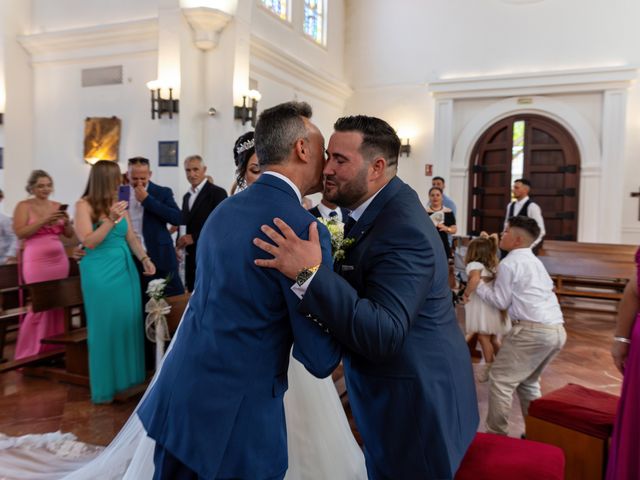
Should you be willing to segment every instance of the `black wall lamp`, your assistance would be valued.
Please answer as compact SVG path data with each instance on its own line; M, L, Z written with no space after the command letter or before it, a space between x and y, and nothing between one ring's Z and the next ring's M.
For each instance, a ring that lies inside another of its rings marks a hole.
M241 120L243 126L249 120L254 128L257 121L257 105L261 98L261 94L256 90L251 90L245 95L243 95L243 102L242 106L234 106L234 118L240 120ZM250 106L246 104L248 99L250 100Z
M168 114L169 118L173 118L174 113L179 113L179 101L177 98L173 98L173 87L166 87L165 90L168 90L168 98L162 98L162 92L163 88L159 82L157 80L146 83L151 93L151 118L155 120L156 116L161 119L164 114Z
M400 156L405 155L409 158L411 151L411 147L409 138L406 138L406 143L401 138L401 145L399 153L400 153Z

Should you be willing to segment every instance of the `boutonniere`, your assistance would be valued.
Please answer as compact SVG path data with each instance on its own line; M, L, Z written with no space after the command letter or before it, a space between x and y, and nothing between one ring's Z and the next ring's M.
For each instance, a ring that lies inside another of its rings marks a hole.
M344 230L345 224L342 222L335 219L330 219L328 220L318 216L319 221L326 226L329 231L331 239L332 255L334 262L343 260L345 257L346 250L356 241L351 237L344 238Z

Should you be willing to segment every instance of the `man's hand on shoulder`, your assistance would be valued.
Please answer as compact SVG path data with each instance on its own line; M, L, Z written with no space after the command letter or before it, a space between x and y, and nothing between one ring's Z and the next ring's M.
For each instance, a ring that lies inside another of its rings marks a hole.
M253 242L256 246L275 257L271 259L254 259L255 264L261 267L276 269L290 279L295 280L299 272L305 269L319 265L322 261L322 254L319 237L317 222L313 221L309 227L309 240L301 240L286 223L279 218L275 218L274 223L280 232L265 224L261 228L262 232L270 238L274 244L255 237Z

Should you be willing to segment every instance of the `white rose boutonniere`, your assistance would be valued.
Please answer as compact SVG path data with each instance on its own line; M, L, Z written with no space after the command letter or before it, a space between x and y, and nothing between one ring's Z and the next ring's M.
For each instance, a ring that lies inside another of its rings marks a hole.
M344 229L345 225L343 222L333 219L328 220L318 216L319 221L326 226L329 231L331 238L332 256L334 262L344 260L346 250L354 243L354 238L344 238Z

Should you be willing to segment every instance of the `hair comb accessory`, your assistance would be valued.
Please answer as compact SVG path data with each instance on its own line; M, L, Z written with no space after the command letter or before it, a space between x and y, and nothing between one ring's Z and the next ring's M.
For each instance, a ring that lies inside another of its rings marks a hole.
M256 139L252 138L250 139L245 141L239 144L236 148L236 155L238 155L242 153L255 147L255 140Z

